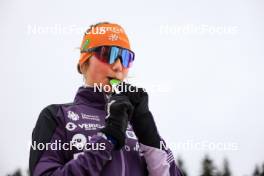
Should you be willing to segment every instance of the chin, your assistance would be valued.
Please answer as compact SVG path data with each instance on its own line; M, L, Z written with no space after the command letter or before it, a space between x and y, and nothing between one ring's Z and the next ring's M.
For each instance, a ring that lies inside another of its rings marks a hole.
M112 85L108 82L110 81L103 81L105 82L101 81L103 82L95 83L99 86L104 86L108 87Z

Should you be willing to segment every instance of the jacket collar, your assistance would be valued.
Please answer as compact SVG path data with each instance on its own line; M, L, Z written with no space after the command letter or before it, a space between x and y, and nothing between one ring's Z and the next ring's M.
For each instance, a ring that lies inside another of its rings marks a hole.
M106 93L98 91L99 90L94 89L94 87L87 86L83 86L79 88L76 95L74 99L74 103L79 104L85 104L96 108L103 109L105 108L106 101L107 97Z

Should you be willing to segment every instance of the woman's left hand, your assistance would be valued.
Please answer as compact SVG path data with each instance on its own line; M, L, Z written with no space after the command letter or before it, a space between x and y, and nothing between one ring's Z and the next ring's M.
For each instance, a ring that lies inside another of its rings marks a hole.
M122 93L127 96L130 100L133 106L134 106L134 110L133 115L130 121L132 126L135 133L138 138L139 142L145 145L157 148L160 148L160 145L161 139L158 133L158 132L153 116L149 109L148 102L148 95L146 91L142 88L138 88L122 82L123 86L130 86L130 88L125 92Z

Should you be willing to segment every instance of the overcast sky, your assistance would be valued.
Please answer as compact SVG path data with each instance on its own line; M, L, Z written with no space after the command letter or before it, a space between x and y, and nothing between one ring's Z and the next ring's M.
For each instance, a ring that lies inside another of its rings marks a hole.
M252 173L255 164L264 162L264 109L264 83L263 79L264 55L264 1L258 0L193 0L177 1L173 0L151 1L144 1L136 0L128 2L119 0L105 1L37 1L1 0L0 5L0 75L1 79L0 104L0 111L1 115L0 176L12 171L18 167L27 168L29 154L28 143L39 113L45 106L54 103L64 103L72 101L78 88L82 83L82 77L77 73L76 69L79 53L77 49L80 45L83 32L89 25L102 21L116 22L122 25L128 34L132 47L136 54L136 58L132 68L129 81L138 84L145 85L150 92L150 106L157 122L160 133L170 145L176 157L180 156L184 159L186 167L191 176L199 175L201 169L200 162L206 153L214 159L216 165L220 166L225 156L229 159L233 173L237 176ZM178 147L182 144L192 146L210 142L211 146L228 146L224 149L212 148Z

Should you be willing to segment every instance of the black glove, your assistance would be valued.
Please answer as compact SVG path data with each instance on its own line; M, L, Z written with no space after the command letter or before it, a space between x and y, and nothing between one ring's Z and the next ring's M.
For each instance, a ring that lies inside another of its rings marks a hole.
M125 96L120 94L116 94L111 96L107 105L108 110L106 119L105 124L106 124L104 128L100 130L108 137L112 138L116 141L115 148L116 149L120 149L124 146L125 142L125 133L127 128L128 122L132 116L133 111L133 107L131 103L128 98L128 97Z
M123 82L120 85L124 91L121 93L128 97L135 109L134 108L133 116L130 121L132 126L135 133L138 138L139 142L145 145L150 146L157 148L160 148L160 143L161 139L158 133L158 131L152 114L149 109L148 104L148 95L146 91L142 88L138 88L129 84Z

